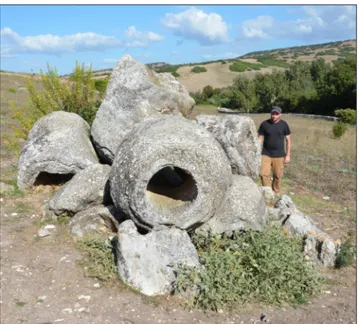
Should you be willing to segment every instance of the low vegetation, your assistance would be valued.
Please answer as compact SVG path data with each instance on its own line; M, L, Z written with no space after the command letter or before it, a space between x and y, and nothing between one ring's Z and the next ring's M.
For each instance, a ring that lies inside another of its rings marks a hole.
M229 66L229 69L234 72L243 72L250 69L253 70L259 70L265 66L262 64L251 63L240 60L239 60L237 61L236 61Z
M289 237L277 227L269 227L262 233L258 232L236 233L231 238L224 235L207 236L195 235L191 238L197 249L203 269L195 269L182 266L179 271L176 284L176 293L194 292L187 302L189 307L198 307L217 311L225 307L231 307L244 302L257 302L278 305L282 303L299 304L307 303L309 297L317 292L321 281L312 263L305 260L303 254L302 239Z
M204 67L196 66L192 68L191 71L191 72L196 73L202 73L207 71L208 70Z
M77 241L76 247L85 254L83 259L79 262L85 268L86 272L86 276L96 278L103 282L109 282L117 279L117 273L114 258L114 254L112 250L112 246L110 242L104 239L100 235L92 234L91 235L87 234L82 238Z
M257 60L263 64L263 65L268 66L272 66L284 68L289 68L290 66L291 65L287 63L283 60L276 59L271 56L264 56L257 59Z

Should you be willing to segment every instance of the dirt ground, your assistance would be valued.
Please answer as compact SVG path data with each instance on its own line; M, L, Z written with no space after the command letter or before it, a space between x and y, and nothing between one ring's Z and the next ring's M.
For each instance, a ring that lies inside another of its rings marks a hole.
M86 277L84 268L77 263L83 256L74 246L74 240L67 233L66 226L55 222L57 234L41 238L37 235L45 201L51 198L52 192L48 187L44 186L22 197L13 196L1 198L0 204L1 208L1 280L1 324L29 323L34 324L57 323L129 323L133 324L150 323L219 323L224 324L271 323L282 324L317 323L356 323L356 267L350 267L337 270L327 270L323 273L329 281L319 295L307 305L302 305L295 308L284 306L278 308L254 305L241 307L231 312L225 311L217 313L185 309L176 297L145 297L120 285L104 285L93 278ZM2 167L8 169L16 166L16 160L2 156ZM329 218L320 221L322 226L331 227L334 220Z

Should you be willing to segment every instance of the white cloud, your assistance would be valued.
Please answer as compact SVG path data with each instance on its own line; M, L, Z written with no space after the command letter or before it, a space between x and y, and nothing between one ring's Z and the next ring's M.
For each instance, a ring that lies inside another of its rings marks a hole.
M5 28L1 30L1 43L4 44L1 53L2 56L17 55L23 53L40 53L54 55L60 55L65 53L103 51L110 48L117 48L122 46L122 42L113 36L107 36L96 34L91 32L85 33L79 33L71 35L59 36L50 34L33 36L21 36L17 33L9 28Z
M125 35L132 40L130 40L126 42L126 46L127 48L132 47L144 47L148 46L152 43L158 41L160 41L164 39L164 37L157 34L153 32L143 32L136 30L135 26L131 26L126 30L125 31Z
M259 16L258 18L254 19L248 20L242 23L242 26L241 26L244 37L251 38L259 38L266 39L271 37L266 31L272 27L274 22L273 18L269 16Z
M162 24L168 28L173 30L174 34L190 40L196 40L202 45L210 45L229 42L226 22L222 20L221 16L215 13L207 13L194 7L193 7L177 14L169 13L166 14L165 18L161 19Z
M302 6L296 13L301 15L300 19L292 20L276 20L272 17L268 16L262 16L249 20L243 22L240 27L240 34L239 39L266 39L276 37L289 38L309 42L324 42L329 40L348 39L356 38L356 12L354 6ZM293 13L296 11L293 8Z
M172 53L171 54L175 55L179 55L181 53L179 52L174 50L170 52Z

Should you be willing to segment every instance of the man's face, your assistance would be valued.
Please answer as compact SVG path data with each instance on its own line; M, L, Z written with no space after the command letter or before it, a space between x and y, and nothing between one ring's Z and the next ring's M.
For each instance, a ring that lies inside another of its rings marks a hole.
M272 112L271 114L271 118L274 123L278 122L281 116L282 115L276 112Z

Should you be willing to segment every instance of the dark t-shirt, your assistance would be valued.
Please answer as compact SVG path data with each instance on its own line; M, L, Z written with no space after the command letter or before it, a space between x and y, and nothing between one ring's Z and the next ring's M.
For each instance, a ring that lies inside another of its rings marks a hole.
M271 119L269 119L262 122L257 133L264 136L262 155L266 155L270 157L284 157L285 155L284 140L286 136L291 134L288 124L284 120L280 120L276 123L273 123Z

